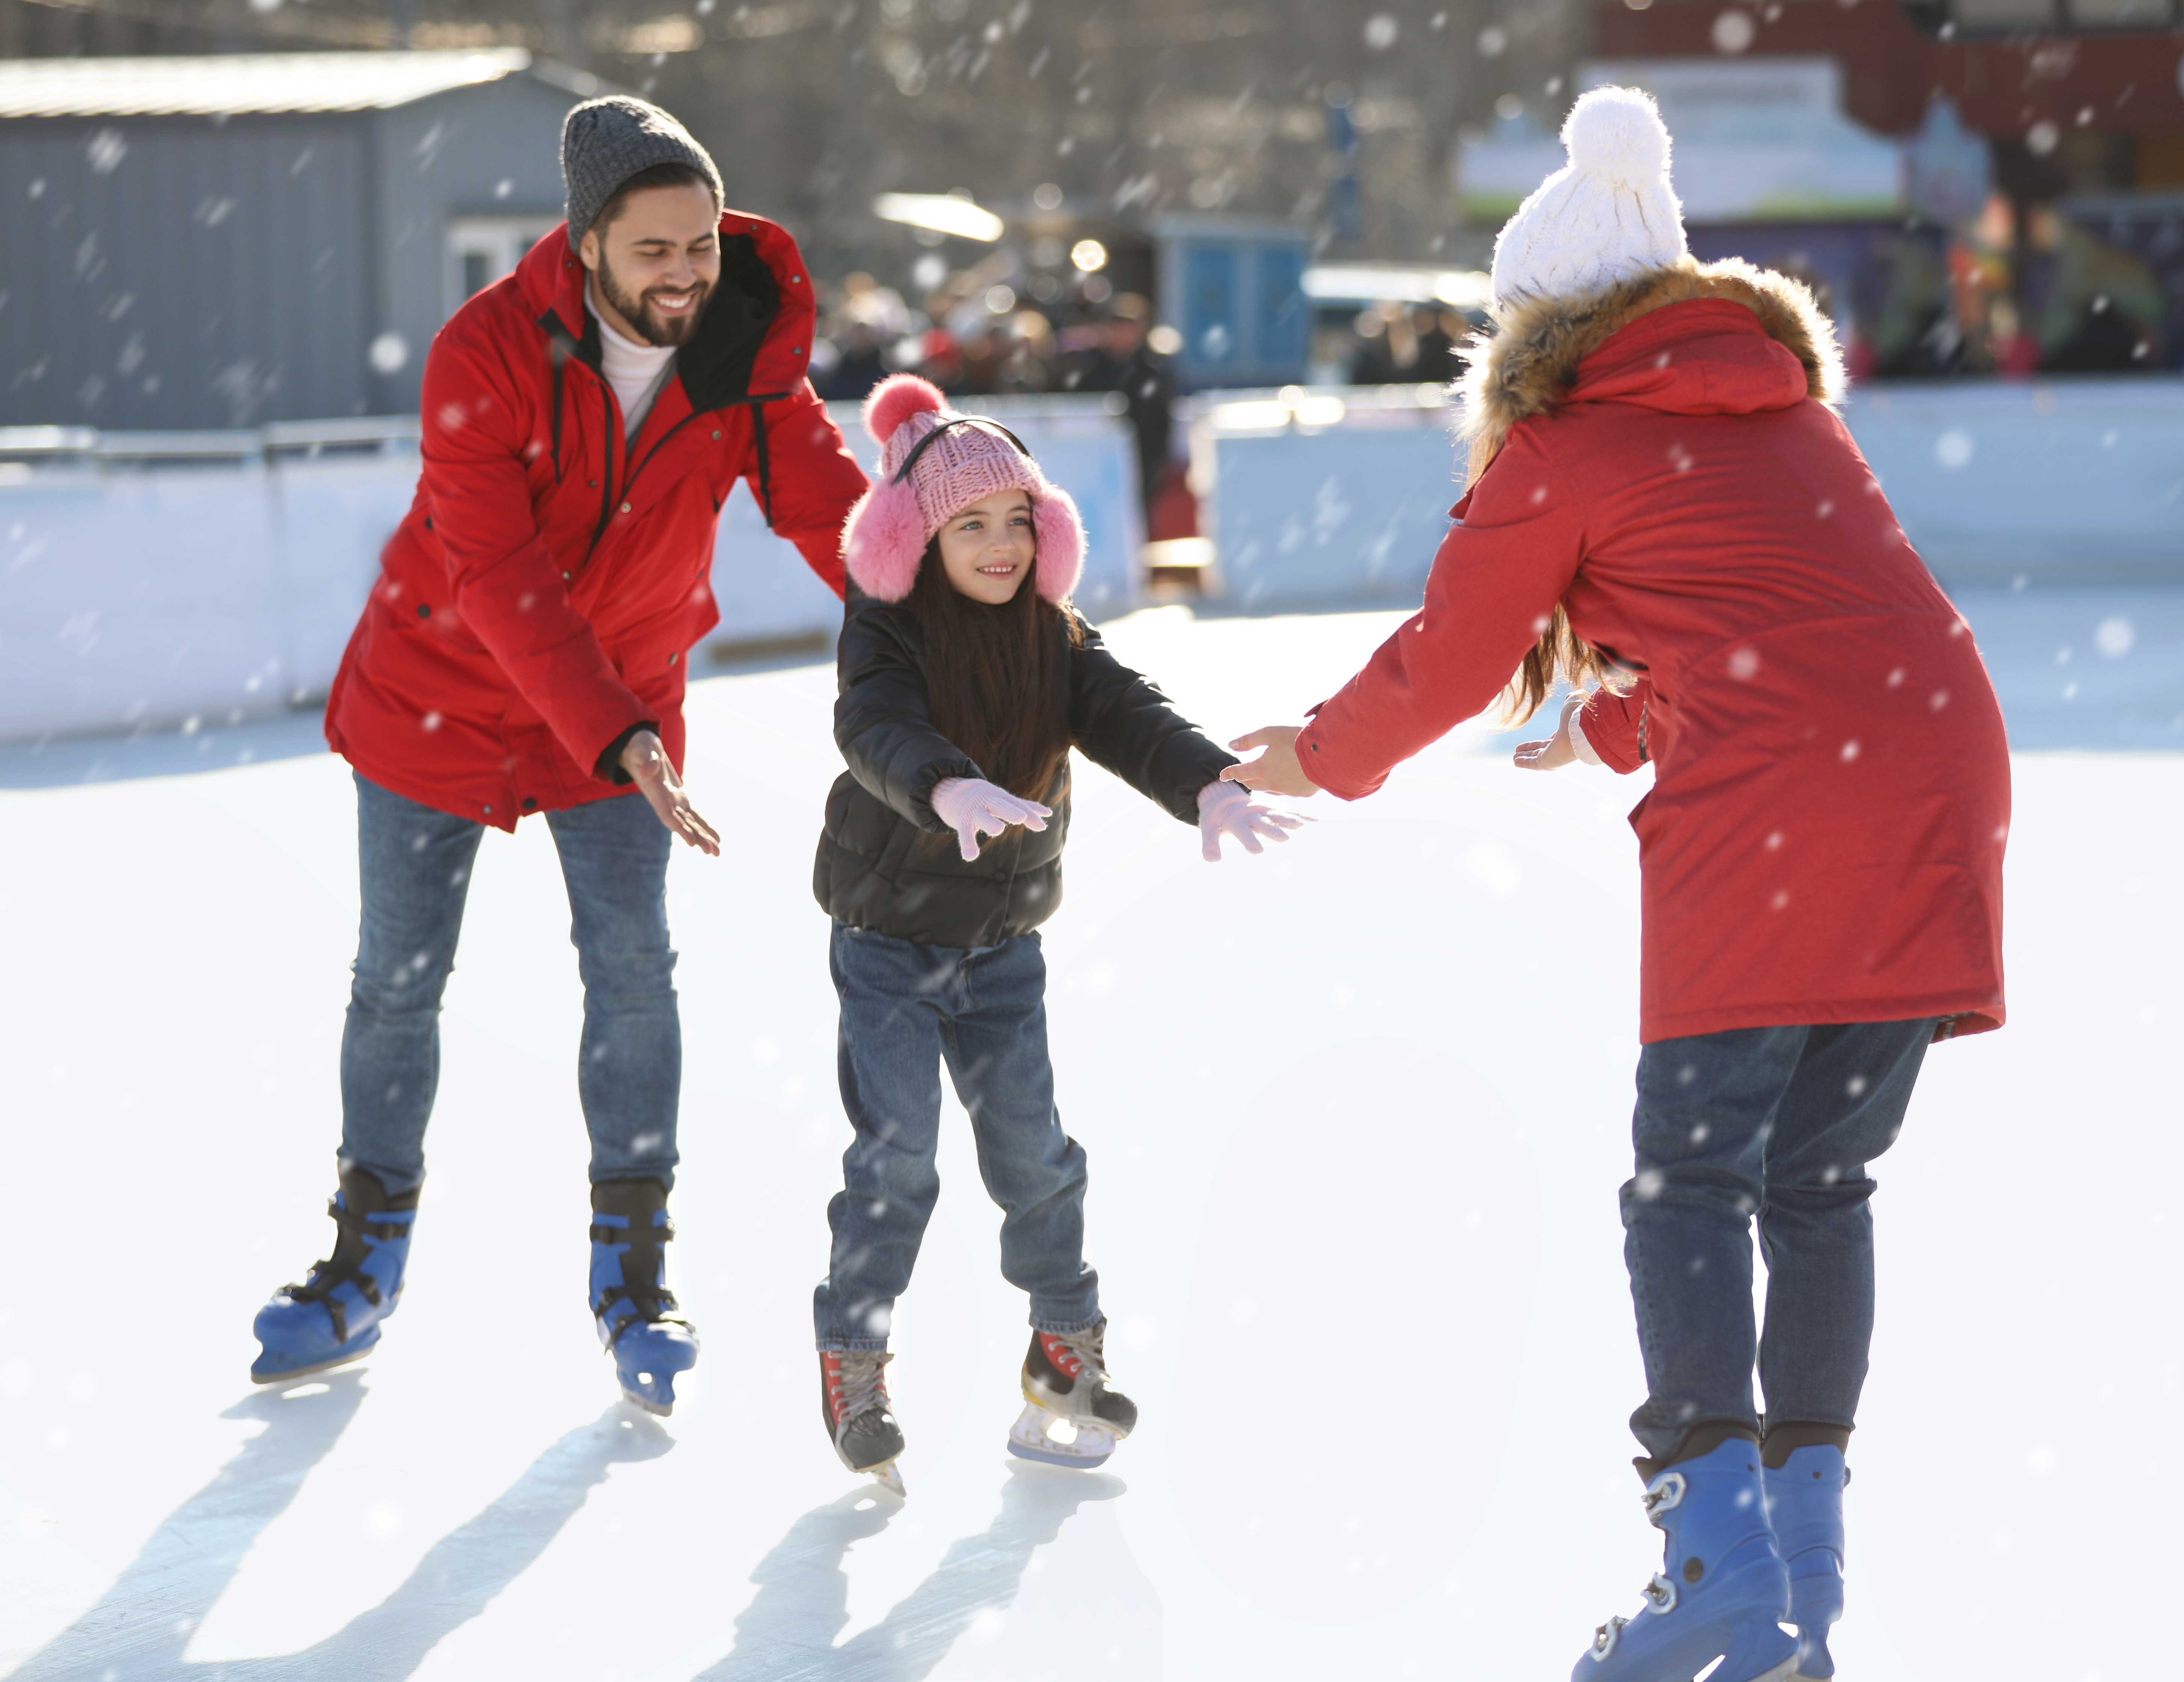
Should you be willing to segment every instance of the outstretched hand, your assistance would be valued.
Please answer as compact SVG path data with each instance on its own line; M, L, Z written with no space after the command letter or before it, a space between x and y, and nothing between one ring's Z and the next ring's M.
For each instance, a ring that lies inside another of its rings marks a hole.
M1573 697L1564 704L1555 734L1548 739L1520 744L1513 752L1513 763L1519 768L1549 771L1574 762L1578 756L1573 739L1574 732L1580 727L1574 717L1584 704L1583 697Z
M719 855L720 836L694 810L659 736L650 730L638 732L623 749L620 761L663 825L683 841L710 856Z
M981 833L1000 836L1011 826L1020 824L1030 831L1043 831L1052 811L1045 805L1012 794L1007 790L982 778L945 778L934 785L928 799L936 816L956 832L961 855L967 863L978 858Z
M1221 773L1222 781L1240 784L1254 791L1305 799L1320 791L1304 771L1295 744L1301 732L1300 727L1265 727L1235 738L1228 744L1231 750L1240 752L1258 747L1266 750L1256 759L1226 767Z
M1222 857L1221 844L1223 835L1234 837L1247 852L1256 855L1263 852L1262 840L1287 841L1288 833L1309 820L1258 804L1239 784L1217 779L1205 785L1198 797L1203 858L1208 862L1218 862Z

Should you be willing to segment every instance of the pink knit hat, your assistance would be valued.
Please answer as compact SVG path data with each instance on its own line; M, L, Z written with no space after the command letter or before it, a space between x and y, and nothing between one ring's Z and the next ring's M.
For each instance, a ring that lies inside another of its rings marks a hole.
M844 554L849 575L866 593L890 603L905 599L914 585L926 547L944 524L959 511L1000 489L1022 488L1031 498L1035 550L1034 587L1050 603L1066 600L1081 576L1086 543L1078 510L1068 494L1048 481L1034 459L994 422L948 413L941 392L921 376L900 373L882 382L866 400L864 422L882 448L878 481L852 509L844 527Z

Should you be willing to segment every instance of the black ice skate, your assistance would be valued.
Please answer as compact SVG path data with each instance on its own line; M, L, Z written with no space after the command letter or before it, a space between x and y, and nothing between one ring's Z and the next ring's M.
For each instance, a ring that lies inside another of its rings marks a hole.
M870 1474L898 1496L906 1492L895 1462L905 1447L905 1438L891 1411L883 1369L893 1356L883 1351L822 1350L821 1355L822 1413L831 1441L845 1466L853 1471Z
M1065 1334L1034 1331L1021 1379L1027 1406L1010 1430L1008 1451L1022 1458L1087 1470L1102 1464L1137 1423L1137 1407L1126 1395L1107 1386L1103 1351L1105 1320L1088 1329Z

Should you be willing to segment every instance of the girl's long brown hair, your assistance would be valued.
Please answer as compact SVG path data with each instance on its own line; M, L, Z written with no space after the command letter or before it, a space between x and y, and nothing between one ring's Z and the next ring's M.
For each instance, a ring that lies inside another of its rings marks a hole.
M989 606L961 594L948 582L937 536L928 543L906 603L918 623L923 644L928 713L935 727L980 766L988 779L1023 798L1045 801L1067 762L1070 740L1070 646L1078 637L1074 619L1040 595L1034 584L1037 561L1009 603Z

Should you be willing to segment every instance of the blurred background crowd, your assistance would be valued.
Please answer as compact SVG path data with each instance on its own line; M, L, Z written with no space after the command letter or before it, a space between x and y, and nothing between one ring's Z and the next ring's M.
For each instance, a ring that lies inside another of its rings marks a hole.
M916 368L958 393L1121 393L1140 420L1172 394L1217 387L1444 383L1482 313L1492 234L1520 197L1561 160L1554 131L1577 91L1610 79L1646 86L1676 135L1675 178L1699 256L1738 255L1805 275L1823 294L1863 378L2173 371L2184 363L2184 0L1385 0L1334 8L1302 0L0 0L0 197L23 220L0 257L0 426L203 426L405 412L430 333L558 219L555 114L585 92L625 87L676 110L720 160L733 203L788 226L822 284L826 314L811 365L823 393L855 398L889 370Z

